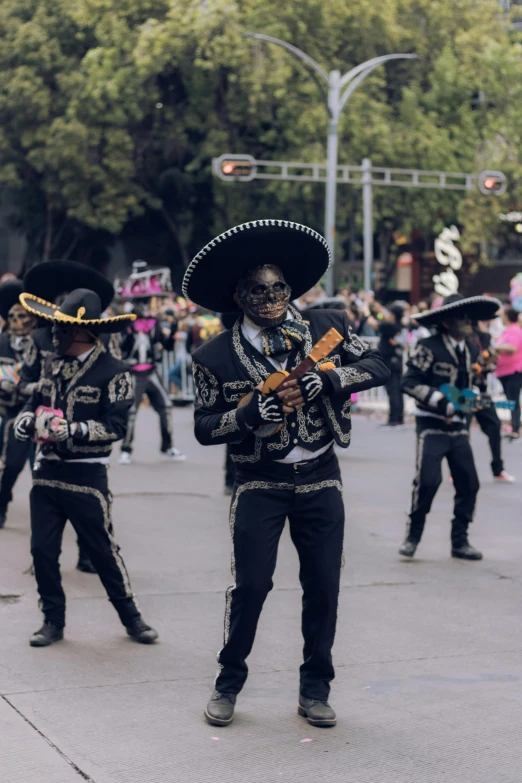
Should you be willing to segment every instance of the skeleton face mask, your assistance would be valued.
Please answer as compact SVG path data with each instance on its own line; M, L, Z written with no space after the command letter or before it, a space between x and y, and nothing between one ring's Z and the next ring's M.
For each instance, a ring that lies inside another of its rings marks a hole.
M291 290L285 281L282 273L278 267L271 265L264 265L251 270L247 274L238 284L237 291L238 304L247 317L251 319L255 324L264 327L270 327L277 326L283 322L286 316Z
M35 317L26 311L22 306L23 305L17 303L11 307L8 314L7 325L8 333L14 336L26 336L35 328L36 322Z

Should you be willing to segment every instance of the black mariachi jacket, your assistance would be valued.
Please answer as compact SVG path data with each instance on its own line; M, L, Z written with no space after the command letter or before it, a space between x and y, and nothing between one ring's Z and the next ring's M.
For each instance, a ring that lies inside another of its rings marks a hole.
M95 348L84 362L56 356L47 357L42 375L36 386L29 403L22 410L35 412L39 405L63 410L64 418L69 422L81 422L87 424L87 432L84 436L80 427L74 437L62 442L42 445L42 452L55 454L65 460L106 457L110 455L113 443L123 438L126 430L128 413L134 398L133 380L126 365L109 354L101 341L97 341Z
M6 332L0 335L0 365L7 365L14 366L23 364L25 354L32 341L29 336L19 339ZM30 391L26 392L20 383L7 386L5 389L0 388L0 414L11 418L16 416L30 395Z
M238 401L274 371L274 366L244 338L239 319L232 329L217 336L196 350L193 355L193 376L196 389L195 434L198 441L204 445L229 443L232 460L237 464L283 459L296 446L301 446L310 451L317 451L334 439L339 446L347 448L351 437L350 397L352 393L383 384L390 374L378 352L368 349L352 332L345 314L339 311L317 310L306 313L302 316L292 308L293 317L308 324L308 333L301 349L290 354L286 366L289 371L297 366L329 328L335 327L345 339L326 359L334 362L337 369L326 371L332 382L334 392L328 395L320 395L311 403L287 416L281 430L270 438L258 438L246 425L242 409L237 408Z
M53 341L51 324L31 331L30 342L26 351L19 384L22 394L29 396L33 391L42 374L47 358L56 354ZM111 355L117 360L121 359L121 352L119 346L119 334L103 334L100 339Z
M442 333L438 333L433 336L420 340L415 350L407 364L407 371L403 379L402 386L403 392L414 398L420 411L440 416L437 406L440 399L440 386L444 384L455 384L458 376L458 358L448 336ZM476 361L479 353L479 349L474 341L468 339L465 344L467 373L469 387L473 382L473 373L472 366Z

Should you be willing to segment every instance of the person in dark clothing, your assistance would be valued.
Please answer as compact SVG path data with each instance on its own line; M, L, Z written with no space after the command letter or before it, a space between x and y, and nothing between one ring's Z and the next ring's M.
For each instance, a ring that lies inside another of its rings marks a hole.
M472 335L471 320L487 320L493 317L500 306L499 300L488 297L473 297L465 299L458 293L447 297L440 308L415 317L425 326L438 326L437 334L420 341L408 364L402 387L404 392L416 400L417 440L416 473L413 484L412 500L405 540L399 550L400 555L413 557L421 538L426 520L442 478L441 464L445 457L448 462L455 490L454 512L451 533L451 557L469 560L480 560L484 556L468 542L468 528L473 519L479 483L469 439L468 414L456 409L439 388L447 383L466 390L471 387L473 372L472 365L476 362L479 352L477 344L469 339Z
M66 260L55 260L40 263L32 267L26 274L23 281L23 291L58 305L68 293L77 288L82 287L95 291L100 298L102 311L105 311L113 299L115 293L112 284L101 273L82 263ZM29 346L26 350L20 376L20 390L23 395L30 396L40 380L47 358L55 354L52 325L41 321L31 333ZM77 570L94 575L96 571L81 540L78 536L78 553ZM103 333L99 336L109 353L116 359L120 359L118 334Z
M380 322L379 327L380 340L379 345L379 351L390 371L390 376L385 386L389 400L389 412L388 421L384 428L394 428L404 425L404 401L401 387L403 371L403 346L399 338L402 328L403 309L397 306L390 309L391 319Z
M4 528L8 506L12 499L12 491L20 473L31 456L33 448L31 443L21 443L15 438L13 426L16 417L27 400L27 394L20 384L20 372L22 368L25 354L31 342L30 334L36 323L36 319L25 310L19 302L19 297L23 290L22 281L11 281L0 286L0 316L6 321L6 330L0 334L0 412L2 427L2 433L0 449L0 528Z
M21 301L27 311L52 323L56 354L47 358L42 375L29 401L18 415L14 427L15 436L23 443L33 437L39 445L34 467L31 495L31 549L44 624L29 640L32 647L47 646L63 639L65 620L65 595L62 588L59 561L63 532L67 519L71 522L95 567L128 635L141 643L149 644L157 639L157 632L145 623L134 600L124 562L114 536L111 514L112 497L108 486L107 473L112 444L124 436L128 411L133 401L132 380L126 366L108 353L98 336L101 332L116 332L128 324L133 316L119 316L103 320L100 297L89 289L77 289L66 296L60 308L28 293L21 294Z
M489 405L475 411L474 416L482 431L488 439L491 453L491 467L494 479L497 483L509 484L514 482L515 478L505 470L502 455L501 423L494 405ZM490 334L475 323L473 327L473 334L471 338L476 344L479 350L477 360L473 367L473 384L480 392L482 397L487 396L487 380L489 373L494 371L496 364L495 355Z
M227 592L223 644L215 690L205 710L206 720L213 725L227 726L233 719L236 699L248 676L247 658L251 650L263 604L272 587L279 540L288 517L292 539L298 551L303 599L302 629L304 640L304 660L300 670L299 713L315 726L334 726L337 716L327 701L334 672L331 652L334 639L342 561L344 518L341 475L333 444L346 448L351 439L350 394L385 383L389 372L378 353L367 348L352 332L343 311L311 310L302 315L288 303L310 289L327 269L331 257L325 239L308 227L283 220L259 220L230 229L200 251L186 270L183 287L184 296L213 311L238 313L234 326L193 353L193 375L196 392L195 436L202 445L227 444L237 469L229 517L233 546L232 564L234 584ZM314 346L333 326L343 338L327 358L329 365L311 362L310 370L298 380L286 381L274 393L262 394L263 382L276 370L292 371L309 354Z

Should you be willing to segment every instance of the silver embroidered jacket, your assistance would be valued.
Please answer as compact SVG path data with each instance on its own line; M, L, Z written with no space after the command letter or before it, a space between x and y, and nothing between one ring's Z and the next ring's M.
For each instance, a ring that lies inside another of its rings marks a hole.
M19 372L24 360L24 355L31 343L30 337L16 338L12 337L9 333L5 332L0 335L0 365L12 366L14 368L18 366ZM8 381L3 381L0 385L0 414L9 418L15 417L27 400L28 395L24 390L20 383L11 383Z
M62 442L43 445L46 452L52 452L66 460L106 457L110 455L114 443L123 438L126 430L128 413L134 398L133 380L126 365L109 354L101 341L97 341L95 350L82 362L52 355L45 360L43 371L30 400L22 410L35 412L39 405L61 410L68 423L77 422L87 425L78 429L75 435Z
M402 390L417 401L417 408L426 414L438 414L441 397L440 388L443 384L456 384L459 370L458 357L447 335L439 333L430 337L420 340L407 364L407 370L402 382ZM473 374L472 365L476 362L479 352L477 344L473 340L468 340L465 345L468 385L472 384Z
M230 453L235 463L254 463L264 460L278 460L284 458L296 445L315 452L335 439L338 445L346 448L350 444L351 430L351 394L362 390L381 385L387 380L389 372L378 352L370 350L352 332L346 315L339 311L317 310L301 315L292 309L295 318L306 322L308 329L303 346L288 357L287 370L294 369L311 350L313 346L331 327L335 327L345 339L324 361L332 361L337 369L325 371L331 381L333 392L327 395L320 395L310 404L288 416L279 432L268 438L257 438L244 421L244 412L237 405L240 399L275 371L273 365L243 337L239 319L232 329L219 335L193 353L193 377L196 390L195 433L197 439L202 445L230 444Z

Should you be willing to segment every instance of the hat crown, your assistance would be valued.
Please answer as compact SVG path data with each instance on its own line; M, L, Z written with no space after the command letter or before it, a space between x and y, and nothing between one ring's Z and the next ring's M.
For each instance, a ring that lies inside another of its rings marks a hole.
M99 320L102 314L101 301L97 293L89 289L80 288L68 293L59 309L62 314L83 320Z
M447 296L443 299L443 306L444 306L456 303L461 301L465 298L462 294L458 293L454 293Z

